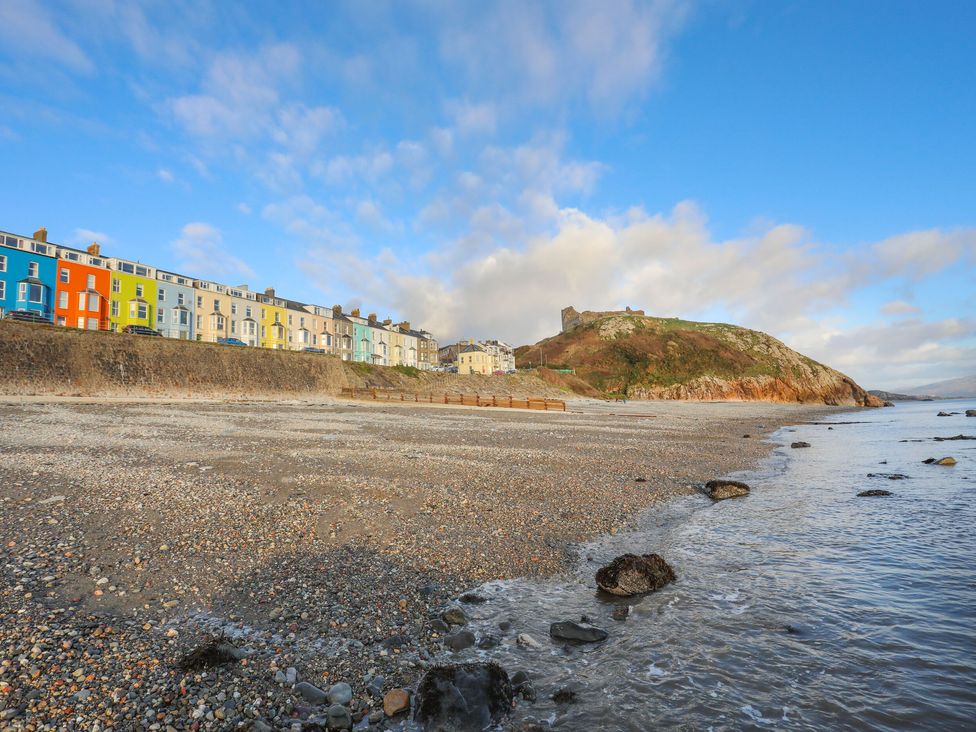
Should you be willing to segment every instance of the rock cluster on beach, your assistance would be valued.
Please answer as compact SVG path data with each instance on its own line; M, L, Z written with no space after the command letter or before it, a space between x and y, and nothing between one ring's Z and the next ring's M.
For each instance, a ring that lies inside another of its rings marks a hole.
M490 579L550 573L566 565L568 544L624 527L639 510L671 496L689 494L706 476L742 469L768 448L739 438L744 429L796 420L797 411L757 404L731 418L705 404L699 417L684 417L676 433L663 420L623 421L613 417L345 405L192 403L182 404L0 405L0 418L25 427L0 433L0 616L0 729L288 729L297 726L381 728L411 712L411 690L451 645L467 645L464 608L479 598L468 590ZM530 651L543 645L516 625L503 632Z
M626 554L616 558L608 565L597 571L595 578L597 586L605 592L619 596L628 597L655 591L675 580L676 576L670 565L660 556L654 553L642 555Z

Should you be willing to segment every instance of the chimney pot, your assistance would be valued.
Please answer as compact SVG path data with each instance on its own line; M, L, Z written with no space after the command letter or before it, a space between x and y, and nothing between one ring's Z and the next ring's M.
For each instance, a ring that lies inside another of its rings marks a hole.
M87 252L91 255L97 257L101 256L100 253L100 246L98 242L94 241L87 247Z
M41 227L36 231L34 232L33 237L35 240L46 243L47 241L47 235L48 233L45 227Z
M359 308L355 308L350 311L351 315L355 317L360 317L360 312L361 312Z
M273 288L266 288L265 293L266 297L274 298L275 296L275 289Z

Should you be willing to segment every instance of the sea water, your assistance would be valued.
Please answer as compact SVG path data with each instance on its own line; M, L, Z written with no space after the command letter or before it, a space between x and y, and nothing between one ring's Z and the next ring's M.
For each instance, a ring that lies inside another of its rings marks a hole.
M638 530L583 546L576 570L551 580L489 583L478 590L488 602L466 607L478 636L498 635L500 646L454 654L452 660L495 660L510 672L528 671L538 700L517 705L514 721L560 730L743 729L826 730L976 730L976 441L936 441L932 438L976 433L976 419L963 416L976 402L971 401L898 403L897 407L840 414L779 431L771 438L780 445L756 472L732 476L752 484L750 496L713 503L702 495L682 499L646 514ZM678 581L644 598L617 601L595 591L594 570L624 552L661 554L676 570ZM584 616L611 634L604 643L569 647L548 638L549 623ZM515 633L528 633L543 645L539 651L515 644ZM574 703L555 703L550 696L560 688L576 692ZM922 460L950 455L959 462L951 467L924 464ZM871 487L892 491L890 497L856 497ZM631 610L625 621L612 620L612 610L623 603ZM511 619L513 630L502 634L497 623ZM790 449L793 441L810 442L810 449ZM905 474L905 479L893 480L872 474ZM939 410L960 414L937 418Z

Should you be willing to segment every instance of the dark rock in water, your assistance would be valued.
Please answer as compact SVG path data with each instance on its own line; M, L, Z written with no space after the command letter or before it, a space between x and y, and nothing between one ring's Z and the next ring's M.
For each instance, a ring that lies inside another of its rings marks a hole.
M512 675L510 679L514 694L521 696L528 701L535 701L536 697L536 691L532 685L528 675L525 671L519 670Z
M663 558L656 554L637 555L633 554L626 554L616 558L608 565L598 570L595 576L596 582L600 589L611 594L624 597L656 591L676 579L674 571Z
M939 417L945 417L952 416L951 414L943 411L941 411L936 415Z
M501 631L506 632L510 631L512 629L513 625L512 621L507 620L499 622L498 626Z
M893 495L890 491L877 489L872 489L870 490L863 491L857 494L857 497L878 497L889 496Z
M791 443L791 448L795 449L802 448L807 448L811 447L810 443L805 442L801 441Z
M565 704L574 703L576 699L576 692L566 688L564 688L556 691L551 697L552 700L558 704Z
M949 437L933 437L934 441L938 442L949 441L972 440L976 440L976 436L971 436L961 434Z
M445 610L441 615L441 619L445 622L451 625L463 625L467 623L467 617L462 609L458 607L452 607Z
M974 410L966 410L965 415L967 417L976 417L976 409L972 409Z
M463 650L472 646L476 643L476 636L470 631L463 630L449 636L445 640L445 645L455 652Z
M583 643L601 642L610 636L606 631L593 625L582 623L577 623L573 621L562 621L551 624L550 629L550 634L553 638Z
M431 621L430 626L431 630L442 634L448 632L449 628L448 624L443 621L444 620L436 619Z
M194 671L230 663L244 658L246 654L243 650L224 640L220 637L213 637L202 643L182 657L178 663L178 668L183 671Z
M895 474L881 473L870 473L865 477L872 478L882 478L892 480L901 480L908 479L908 475L893 473Z
M636 483L642 483L647 482L647 479L642 477L638 477L634 479Z
M615 620L620 621L626 620L629 615L630 611L629 606L625 605L621 605L614 608L610 616Z
M481 604L487 602L487 598L472 592L463 593L459 598L460 602L468 604Z
M705 485L705 490L707 495L715 501L748 495L750 491L750 487L746 484L742 482L730 480L710 480Z
M925 464L932 464L936 462L936 458L929 458L922 461Z
M529 681L529 677L527 673L523 670L519 670L510 675L510 682L513 688L516 689L522 684Z
M956 465L957 461L953 457L947 456L935 461L935 465L946 466L952 466Z
M496 636L488 634L482 637L478 642L478 648L485 650L497 647L500 643L500 641Z
M435 666L428 671L419 684L416 694L416 719L426 732L479 732L492 725L501 722L510 712L513 700L513 690L507 673L495 663L469 663L449 666Z

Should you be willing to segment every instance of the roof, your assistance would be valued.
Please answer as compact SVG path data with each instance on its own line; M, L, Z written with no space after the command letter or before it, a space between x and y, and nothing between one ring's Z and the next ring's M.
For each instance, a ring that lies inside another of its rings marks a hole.
M486 349L481 346L477 344L469 344L460 351L461 353L478 352L486 352Z

